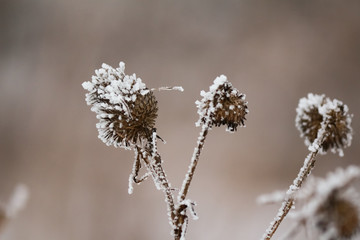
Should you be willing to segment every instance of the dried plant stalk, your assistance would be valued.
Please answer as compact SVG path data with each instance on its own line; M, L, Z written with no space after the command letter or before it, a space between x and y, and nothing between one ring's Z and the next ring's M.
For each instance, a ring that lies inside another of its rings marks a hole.
M202 129L198 138L197 145L194 150L192 157L187 174L184 180L181 191L180 192L178 198L178 202L182 202L185 199L188 192L197 164L198 163L202 148L203 148L209 129L209 122L208 122L202 126Z
M315 163L315 158L318 153L324 154L330 149L333 153L338 152L340 156L343 156L343 148L350 146L352 138L352 129L350 125L352 120L352 115L348 113L348 107L337 99L331 100L323 95L308 94L307 98L300 99L298 109L297 107L296 125L300 131L302 137L305 137L305 143L309 147L310 153L305 160L303 165L297 177L287 191L285 199L274 220L267 229L262 239L270 240L283 220L291 209L294 204L295 198L295 193L299 190L309 174L314 167Z
M265 236L264 234L263 239L270 240L275 233L277 229L283 220L287 215L291 209L294 204L295 200L294 195L295 191L296 191L301 188L302 185L310 174L315 165L316 160L315 158L318 153L318 150L314 152L312 152L309 154L304 162L304 166L301 168L297 178L294 180L294 184L290 186L290 187L287 193L287 196L278 212L278 214L275 218L273 222L271 222L269 227L266 231Z

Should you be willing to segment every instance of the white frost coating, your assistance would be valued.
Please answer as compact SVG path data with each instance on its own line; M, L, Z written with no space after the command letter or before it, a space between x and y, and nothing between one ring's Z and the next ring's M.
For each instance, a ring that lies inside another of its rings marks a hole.
M305 97L300 99L299 104L296 110L297 114L295 122L296 122L296 126L301 133L301 137L305 137L305 144L311 152L317 151L321 154L327 153L317 144L312 143L307 136L312 130L311 128L306 128L304 133L302 120L310 121L309 112L314 111L318 111L318 114L322 116L323 120L323 123L332 118L336 114L346 118L340 123L345 126L350 131L346 133L346 137L342 137L342 144L344 148L351 146L353 131L351 125L353 115L349 114L349 110L348 106L344 104L340 101L336 99L332 100L324 96L324 94L320 95L310 93ZM344 155L343 150L340 146L335 146L330 149L333 153L338 153L341 158ZM327 126L322 126L322 130L318 132L317 137L318 142L321 138L321 137L325 132Z
M194 124L198 127L207 121L212 122L214 114L217 110L226 110L223 105L219 101L214 106L215 98L223 96L230 97L230 93L221 88L225 84L229 87L233 88L232 84L228 81L226 75L221 75L215 79L213 83L209 88L208 92L201 90L200 94L202 98L201 100L197 100L195 103L198 109L199 120ZM246 94L241 94L238 90L234 88L231 92L233 95L238 97L243 100L245 100ZM229 115L229 111L233 111L236 107L232 104L224 114ZM233 131L233 129L227 126L226 131ZM244 110L246 115L249 111L246 107ZM240 127L245 126L244 124L239 124ZM239 105L238 108L244 107ZM246 101L244 104L247 105Z
M304 192L308 195L312 196L311 202L308 203L301 211L301 216L310 216L316 214L316 211L321 204L336 190L340 190L343 189L348 188L351 183L356 180L360 180L360 168L356 166L350 166L346 169L339 168L334 172L329 173L325 179L318 178L313 181L311 185L307 184L304 187ZM303 191L300 191L298 195L302 198ZM309 191L313 193L309 195Z
M159 91L169 91L174 90L182 92L184 91L183 87L179 86L176 86L172 87L161 87L157 89ZM153 89L150 90L156 90L154 87Z
M133 179L134 175L132 173L129 175L129 180L128 193L130 196L133 192L133 183L134 183Z
M185 236L187 228L187 222L185 222L182 226L181 230L182 236L181 234L180 240L186 240Z
M17 185L12 196L11 197L6 207L6 213L7 217L12 218L16 216L18 212L22 210L25 206L28 200L29 196L29 192L28 188L24 185L22 184L18 184L20 185Z
M209 128L209 122L206 122L202 127L202 131L201 131L197 141L197 147L195 147L191 160L188 170L188 171L182 184L182 187L179 195L178 196L178 202L182 202L184 199L181 198L184 196L182 196L185 190L186 185L191 181L192 177L192 169L196 164L197 159L198 161L198 156L200 153L201 148L203 147L203 143L205 138L205 133Z
M311 148L315 151L311 151L305 159L304 162L303 166L300 170L297 177L290 186L286 193L285 198L277 214L274 219L266 230L262 238L263 239L267 239L267 235L271 233L274 225L275 221L279 221L284 214L284 209L286 208L288 201L295 198L295 194L298 192L300 184L306 176L307 174L306 172L308 168L310 162L316 154L318 152L316 151L319 142L318 138L322 138L323 136L321 132L321 130L319 130L320 134L318 134L318 137L311 146ZM323 123L321 129L324 128L325 124L326 123ZM293 205L294 207L294 202Z
M282 202L284 199L286 195L286 191L284 190L280 190L273 192L274 193L260 195L256 200L257 203L260 204L266 204Z
M296 110L297 115L296 116L295 124L297 128L300 132L301 133L301 137L303 137L310 132L310 129L307 129L306 132L302 132L302 130L301 119L308 120L310 120L308 113L312 110L320 108L322 104L325 100L325 96L324 94L320 95L310 93L305 97L300 99L299 102L298 106ZM310 146L312 144L309 139L305 137L305 142L306 146Z
M336 99L335 99L331 101L331 100L327 98L324 104L320 107L319 112L321 114L327 119L330 119L330 115L331 113L335 113L340 115L345 116L345 122L340 122L350 131L345 135L347 136L342 138L342 143L344 148L350 147L352 140L353 130L351 126L352 119L353 115L349 113L349 109L347 105L343 104L343 102ZM338 147L336 148L331 148L331 152L335 153L337 152L341 158L342 157L344 156L343 148Z
M92 105L91 110L96 113L99 120L97 126L99 133L99 137L106 145L113 145L116 147L122 147L126 149L130 148L125 144L125 139L121 142L116 141L116 135L115 131L107 131L108 125L108 119L114 115L108 113L115 111L120 112L123 119L129 122L132 118L129 105L136 101L136 94L146 95L149 91L149 90L139 77L138 79L135 74L131 75L125 75L125 62L120 62L118 68L114 68L104 63L100 69L95 70L95 75L91 77L91 81L87 81L82 84L82 86L85 90L89 91L86 95L86 101L88 105ZM109 127L112 129L113 125Z
M183 204L187 206L187 210L188 208L190 212L193 219L194 220L198 220L199 218L196 212L195 213L195 208L194 208L196 205L197 204L189 199L186 199L184 200L180 203L180 205Z
M210 86L210 91L206 93L203 89L200 93L201 97L202 95L202 100L200 101L196 101L195 104L196 104L198 109L199 119L196 123L197 127L201 126L202 122L203 121L207 121L211 122L210 115L215 112L217 108L222 108L222 105L220 105L214 106L214 97L217 93L221 94L220 89L219 91L220 86L227 82L227 78L225 75L221 75L214 80L213 85ZM209 103L209 107L205 107L207 103Z

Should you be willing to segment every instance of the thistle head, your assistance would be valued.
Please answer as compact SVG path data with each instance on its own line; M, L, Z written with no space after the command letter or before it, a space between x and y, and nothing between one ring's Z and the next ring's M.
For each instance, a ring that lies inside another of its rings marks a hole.
M305 200L305 204L297 214L300 219L305 219L310 223L309 227L313 227L319 235L319 239L349 239L357 234L360 227L360 207L358 202L359 196L355 189L351 187L354 182L360 180L360 168L354 166L350 166L346 169L338 169L334 172L329 174L325 179L318 178L308 179L312 181L307 182L303 189L298 193L297 198L300 202Z
M301 136L305 138L305 144L309 147L318 139L324 137L320 146L320 153L326 153L329 149L333 152L338 152L341 157L343 154L343 148L349 147L351 145L352 135L352 130L351 125L352 117L347 106L337 99L332 100L322 95L318 95L309 93L307 97L300 99L299 104L297 108L296 125L300 132ZM319 130L323 127L322 131Z
M114 146L127 148L144 140L149 140L156 121L158 108L156 99L152 91L148 89L141 79L134 74L130 76L125 74L125 64L120 62L119 67L115 69L107 64L102 64L102 68L95 71L96 75L92 76L92 81L84 82L82 85L85 90L89 90L86 96L87 105L91 105L91 110L96 113L99 121L96 125L99 133L99 137L105 144Z
M231 84L223 74L215 79L213 84L210 88L209 92L201 91L201 96L203 97L200 101L196 101L198 112L200 118L196 124L198 126L206 124L209 124L209 127L216 126L227 125L227 131L231 132L236 131L238 126L245 126L244 120L246 120L245 116L248 112L247 102L245 100L245 95L241 93L235 88Z
M305 184L296 195L297 204L301 206L294 211L292 216L297 222L296 226L303 225L316 234L316 239L330 240L341 239L352 239L356 236L359 237L358 233L360 228L360 206L357 200L359 197L358 193L351 185L360 179L360 168L356 166L350 166L345 169L338 169L334 172L328 174L325 179L313 177L309 178ZM288 234L286 239L293 237L296 233L293 231Z
M317 210L315 217L316 222L315 226L320 235L332 236L330 239L349 239L355 235L359 229L360 224L359 211L359 206L355 204L352 200L345 197L341 197L334 195L329 197L326 201L322 203Z

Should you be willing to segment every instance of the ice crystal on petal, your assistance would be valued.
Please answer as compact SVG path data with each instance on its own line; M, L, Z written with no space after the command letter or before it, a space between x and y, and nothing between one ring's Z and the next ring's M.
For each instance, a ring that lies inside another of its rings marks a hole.
M227 130L232 132L236 130L238 126L245 126L244 120L246 120L245 116L248 112L247 103L245 100L245 95L241 93L236 89L232 85L227 79L227 77L223 75L215 79L213 85L210 86L209 92L201 91L200 94L203 98L199 101L195 101L198 109L199 119L195 126L200 126L204 124L209 124L210 127L213 126L227 125Z
M87 104L92 106L91 110L96 113L99 121L96 126L99 133L99 137L105 144L114 146L127 148L131 145L136 143L142 140L151 138L151 132L157 117L157 102L153 94L139 78L134 74L130 76L125 74L125 64L122 61L116 69L106 64L102 64L102 68L95 70L95 74L91 80L82 84L83 88L89 92L85 95Z

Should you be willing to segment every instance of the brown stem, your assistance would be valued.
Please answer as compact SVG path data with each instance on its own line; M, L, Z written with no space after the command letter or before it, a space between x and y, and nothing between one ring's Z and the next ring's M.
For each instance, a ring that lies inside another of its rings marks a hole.
M187 194L197 165L201 151L204 145L205 140L208 133L209 128L209 124L208 122L203 125L203 126L198 139L197 146L194 150L190 165L189 164L189 169L185 178L183 182L182 188L179 194L178 201L180 203L184 200L185 200Z
M266 237L263 239L270 240L283 220L291 209L293 205L295 200L293 196L289 196L282 205L280 209L279 210L280 215L276 217L274 223L273 221L268 229L270 230L266 233ZM310 154L310 160L307 165L306 163L302 168L299 173L302 177L295 179L294 183L295 184L291 186L295 186L297 190L298 189L302 186L302 184L310 173L313 168L316 161L315 156L316 158L317 152L314 152Z
M161 185L161 187L165 195L168 210L170 214L170 218L173 225L174 225L175 221L175 207L173 194L171 189L170 184L167 179L164 169L162 167L161 163L162 163L160 154L156 152L154 156L153 157L153 161L149 160L149 158L151 158L150 150L148 149L141 149L137 147L141 158L146 165L149 170L150 170L155 182L158 181ZM143 151L145 151L146 155L147 156L143 156Z
M315 165L316 160L315 158L319 151L319 147L317 150L310 153L305 160L303 166L300 170L297 177L292 184L287 192L287 196L279 210L277 215L264 234L263 239L270 240L283 220L287 215L291 209L294 204L295 199L294 197L294 193L301 188L302 185L310 174ZM324 140L327 136L326 132L321 138L321 139L318 143L320 147L323 144Z
M186 207L184 208L185 204L180 204L184 201L189 190L190 185L201 153L201 151L204 145L206 137L208 133L210 124L207 122L203 125L198 139L196 148L194 150L192 158L190 163L189 168L182 185L182 188L178 196L178 201L179 205L177 207L175 211L175 220L174 239L179 240L183 234L183 226L187 224Z

